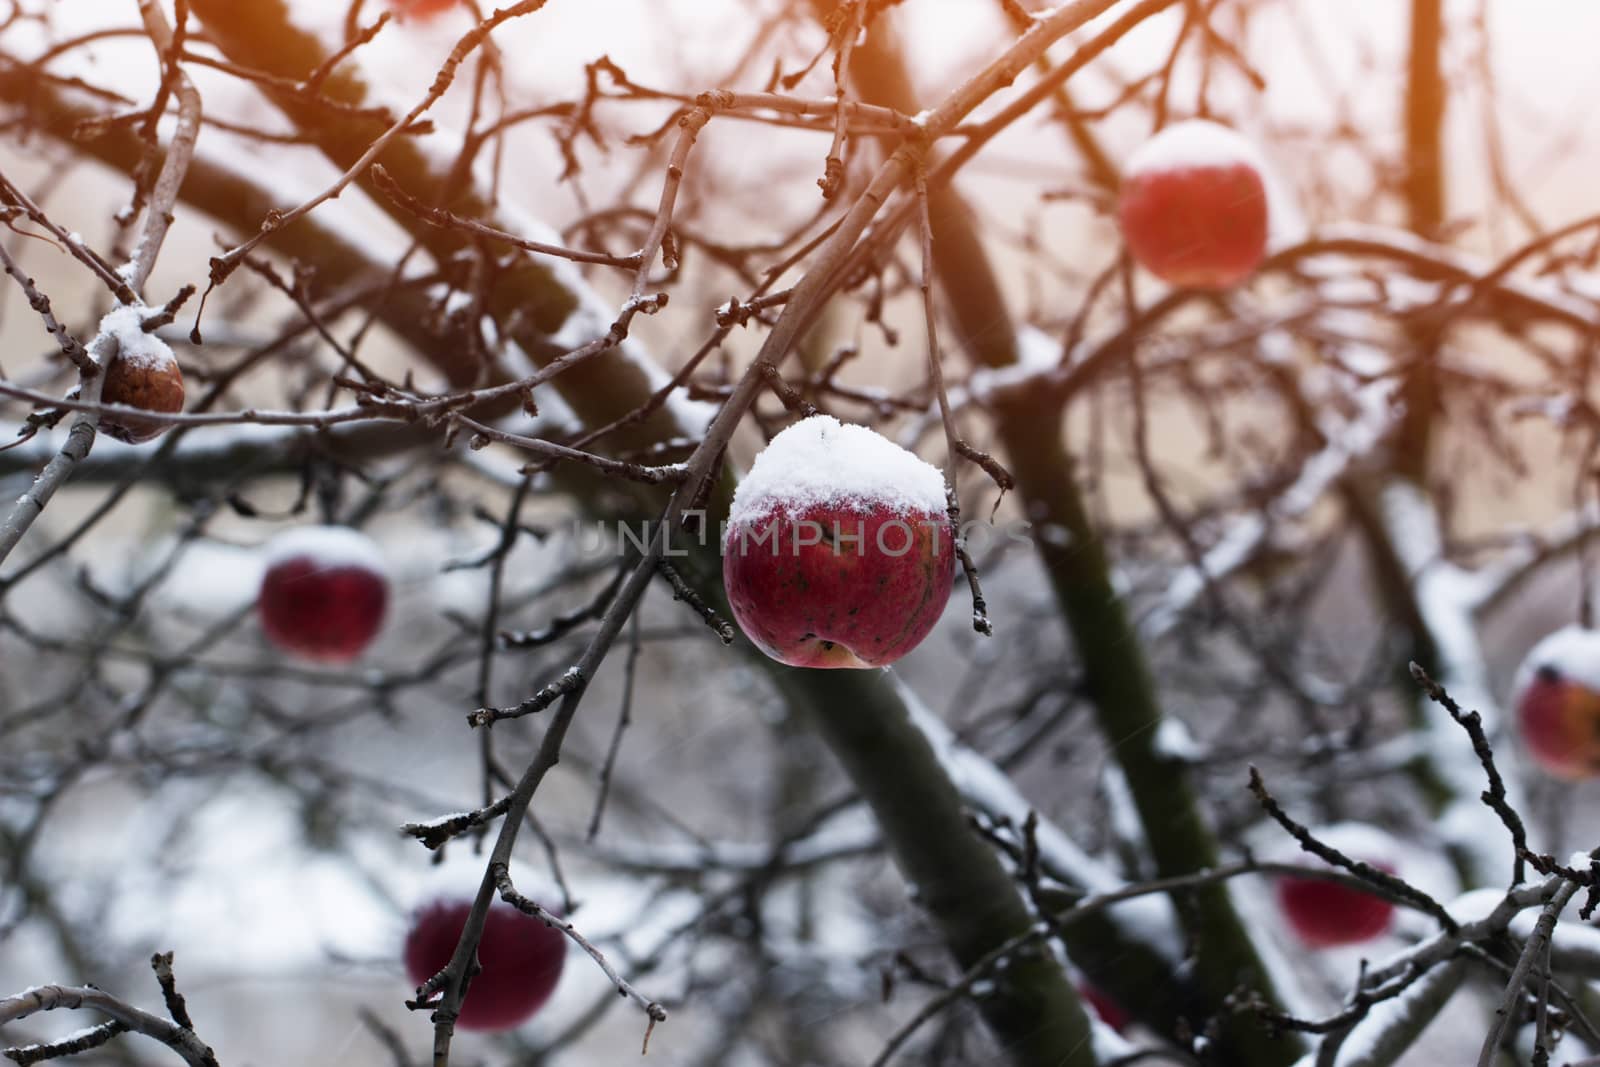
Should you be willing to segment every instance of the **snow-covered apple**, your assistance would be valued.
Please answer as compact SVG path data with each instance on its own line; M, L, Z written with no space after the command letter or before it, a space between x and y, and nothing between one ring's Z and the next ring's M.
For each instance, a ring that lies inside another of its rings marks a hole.
M885 667L914 649L934 627L950 595L956 547L946 508L945 483L939 470L868 428L817 415L794 424L773 438L736 491L724 539L724 582L734 616L745 633L765 654L788 665L823 668Z
M1358 887L1309 875L1280 877L1276 882L1276 893L1281 912L1296 935L1308 947L1319 948L1356 944L1378 937L1389 929L1396 909L1391 901ZM1384 834L1367 827L1349 823L1316 832L1317 837L1350 857L1390 874L1397 872Z
M1600 631L1574 626L1547 634L1525 657L1514 684L1518 731L1531 757L1551 775L1571 780L1600 776Z
M313 660L342 663L358 657L380 630L388 606L389 584L381 551L369 537L351 528L330 526L299 527L277 536L266 549L266 566L258 596L258 610L265 634L277 647Z
M511 1029L526 1021L547 1002L561 977L566 955L566 937L561 931L498 900L489 909L477 953L482 970L471 980L457 1022L464 1029L491 1031ZM404 946L404 961L410 981L417 987L445 968L454 953L471 910L470 899L440 899L416 912Z
M1394 906L1391 902L1366 891L1337 882L1311 877L1286 877L1279 880L1277 890L1280 906L1294 932L1308 947L1327 947L1359 943L1372 939L1387 931L1393 918Z
M1150 139L1129 158L1117 210L1124 240L1133 257L1148 270L1175 286L1217 289L1229 288L1248 277L1263 258L1268 238L1268 204L1261 160L1250 141L1228 128L1207 120L1189 120L1169 126Z
M137 408L165 414L180 412L184 406L185 390L181 370L169 346L155 335L144 331L140 310L131 306L122 306L102 318L99 330L116 341L116 352L104 369L100 400L104 403ZM106 413L99 420L99 429L113 438L129 443L140 443L157 437L169 428L167 424L130 415Z

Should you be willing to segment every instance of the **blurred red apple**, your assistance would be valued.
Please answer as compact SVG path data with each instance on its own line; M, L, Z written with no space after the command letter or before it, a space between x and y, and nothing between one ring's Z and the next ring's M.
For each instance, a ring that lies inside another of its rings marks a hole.
M1551 775L1573 781L1600 775L1600 631L1568 626L1547 636L1529 652L1520 669L1515 687L1517 727L1531 757Z
M1118 1004L1098 988L1086 982L1079 982L1078 991L1081 997L1091 1008L1100 1021L1119 1033L1123 1033L1132 1021L1131 1016Z
M123 305L102 318L99 331L112 335L117 343L117 352L105 368L100 400L105 403L128 406L166 414L183 411L185 388L181 370L169 346L155 335L144 332L140 309ZM101 431L116 439L129 443L141 443L162 435L170 425L133 416L107 413L101 416L98 425Z
M560 978L566 955L566 937L561 931L498 900L489 908L477 956L482 969L470 982L457 1023L465 1029L488 1031L512 1029L527 1020L547 1002ZM417 987L443 969L452 957L471 910L471 900L439 900L416 913L404 946L404 961L410 981Z
M1279 905L1291 928L1308 947L1319 948L1359 943L1379 936L1388 930L1394 915L1394 906L1390 901L1366 891L1337 882L1307 876L1279 878L1276 888ZM1374 866L1392 873L1392 868L1383 863L1369 861Z
M1248 277L1264 257L1268 234L1268 207L1260 160L1251 144L1232 130L1207 120L1180 122L1159 132L1130 158L1120 193L1119 220L1124 240L1133 257L1147 269L1172 285L1225 290Z
M414 18L424 20L440 14L452 7L460 5L460 0L389 0L389 7L396 12L402 20Z
M258 609L265 635L279 648L313 660L341 663L357 658L379 632L387 610L389 588L380 550L370 538L352 529L340 527L303 527L283 533L269 544L265 572L258 595Z
M882 668L915 649L937 622L950 594L956 548L946 510L944 480L939 471L870 429L818 415L802 421L779 433L759 456L736 492L724 540L724 581L733 614L744 632L766 655L792 666L827 668Z

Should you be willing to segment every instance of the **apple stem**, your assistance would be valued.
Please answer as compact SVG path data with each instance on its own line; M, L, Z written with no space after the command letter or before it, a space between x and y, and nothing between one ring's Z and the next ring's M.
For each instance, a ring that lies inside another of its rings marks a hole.
M993 630L976 567L967 549L961 529L957 476L957 457L968 458L989 473L1000 489L1002 495L1015 486L1015 479L997 460L966 442L956 427L943 378L934 301L934 239L929 200L926 169L919 164L915 178L921 233L921 273L919 282L924 312L929 383L936 398L947 443L945 468L947 511L956 553L968 582L973 604L972 621L974 630L984 636L992 636Z

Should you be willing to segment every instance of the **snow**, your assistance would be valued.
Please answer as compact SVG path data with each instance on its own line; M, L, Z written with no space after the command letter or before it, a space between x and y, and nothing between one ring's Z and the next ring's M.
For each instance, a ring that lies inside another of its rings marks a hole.
M1459 960L1432 968L1397 997L1378 1002L1350 1033L1340 1048L1335 1061L1338 1067L1377 1067L1395 1062L1413 1037L1435 1017L1442 1006L1454 993L1463 978L1465 963ZM1310 1067L1320 1061L1316 1052L1299 1061L1296 1067Z
M1264 161L1253 143L1232 129L1208 120L1194 119L1175 123L1158 132L1130 156L1126 168L1127 177L1133 178L1150 172L1191 169L1220 168L1243 164L1261 173L1264 169Z
M1475 616L1486 595L1484 575L1468 572L1444 557L1440 520L1432 501L1414 486L1399 481L1383 487L1379 501L1386 532L1400 558L1439 653L1436 676L1463 708L1481 711L1485 729L1493 739L1503 718L1491 690ZM1355 421L1347 425L1340 418L1318 418L1326 439L1336 443L1309 465L1296 485L1296 512L1334 485L1339 471L1353 466L1385 435L1382 431L1392 418L1389 378L1393 360L1381 345L1364 340L1371 334L1369 318L1358 312L1334 309L1320 315L1321 326L1344 338L1331 365L1341 367L1343 373L1311 376L1308 400L1321 411L1340 412L1340 404L1319 403L1321 393L1355 399ZM1434 822L1440 839L1471 880L1491 884L1501 881L1511 865L1510 837L1478 798L1487 782L1466 733L1437 703L1419 698L1417 705L1423 721L1414 742L1455 797ZM1419 256L1444 257L1470 277L1486 272L1490 265L1443 252L1406 234L1375 227L1347 226L1318 231L1321 239L1392 244ZM1339 291L1342 279L1358 273L1345 256L1326 256L1302 265L1319 284ZM1512 767L1500 765L1513 806L1520 806L1520 789ZM1504 283L1550 305L1559 299L1517 281ZM1240 531L1234 552L1245 550L1252 539L1268 533L1259 527ZM1346 373L1372 377L1371 384L1351 389ZM1262 342L1291 348L1275 334ZM1204 585L1192 581L1186 595L1193 597Z
M945 482L939 470L869 428L837 421L833 416L817 415L795 423L774 437L737 488L729 516L729 525L750 524L776 509L794 514L819 505L862 510L884 508L905 515L941 515L946 511Z
M1310 229L1305 213L1287 180L1270 158L1262 157L1259 169L1268 206L1268 251L1272 252L1302 243L1308 238Z
M253 782L236 782L227 793L206 796L203 787L179 790L157 801L116 805L115 816L95 834L92 850L80 838L59 842L48 859L80 877L112 870L116 891L108 894L107 931L112 939L156 942L176 951L188 982L203 990L216 974L295 975L324 962L330 953L350 959L390 959L403 922L376 886L403 884L410 870L391 861L363 874L363 860L305 849L300 813L283 803L280 793ZM193 829L176 842L166 837L181 812ZM381 843L386 857L404 854L397 841ZM147 858L159 851L166 869Z
M1053 523L1046 523L1036 530L1039 540L1054 547L1061 548L1070 547L1073 543L1070 531L1064 525Z
M1460 924L1479 923L1489 919L1493 913L1505 903L1506 895L1504 889L1488 888L1480 888L1463 893L1447 904L1446 911Z
M1401 253L1424 261L1443 264L1466 280L1490 274L1495 265L1493 261L1429 242L1398 228L1363 223L1341 222L1336 225L1320 226L1315 234L1318 240L1330 243L1349 242L1397 249ZM1511 275L1496 282L1498 289L1548 309L1551 313L1576 325L1600 325L1600 315L1591 304L1543 280ZM1341 256L1329 257L1330 263L1343 264L1343 270L1348 274L1350 264ZM1458 290L1461 300L1470 298L1471 288L1462 284Z
M601 848L594 853L608 863L621 867L635 867L676 874L704 873L715 870L755 871L770 868L774 851L768 843L721 840L685 840L677 841L630 842L626 847ZM797 866L810 866L839 853L869 850L881 841L878 825L864 806L851 806L841 810L805 836L787 843L783 849L783 860Z
M1047 379L1063 365L1063 348L1058 339L1032 325L1024 324L1017 329L1016 362L1002 367L980 367L969 375L966 392L978 403L987 403L998 392L1021 388L1041 379ZM930 418L937 415L937 404L930 407ZM957 396L954 392L950 397L952 404L956 404Z
M114 309L103 317L99 325L99 332L116 340L119 353L119 360L131 366L155 369L176 369L177 364L171 348L158 337L143 330L143 316L139 307L127 305Z
M1575 971L1592 977L1600 972L1600 930L1583 923L1562 922L1553 931L1551 946L1555 965L1558 969ZM1524 940L1532 934L1537 915L1530 911L1519 914L1512 921L1508 929L1518 938ZM1586 860L1579 869L1586 869Z
M761 919L763 937L776 964L773 977L781 979L795 995L815 995L820 984L835 996L856 1001L876 995L880 988L875 970L852 965L883 948L883 927L881 919L864 901L847 865L832 864L814 870L804 878L788 879L768 891ZM828 909L826 922L809 922L807 916L808 908L818 908L817 900Z
M1139 1048L1098 1017L1091 1006L1085 1003L1084 1007L1091 1024L1091 1038L1093 1046L1095 1062L1100 1063L1132 1062L1132 1058L1139 1052Z
M381 548L369 537L351 528L336 526L302 526L283 532L269 541L265 551L265 566L270 568L291 559L308 558L319 567L328 569L354 567L361 568L387 576L388 570Z
M1152 744L1158 756L1178 762L1194 763L1203 760L1207 754L1206 749L1193 737L1186 724L1174 718L1166 717L1159 724Z
M993 818L1004 818L1021 827L1030 813L1039 814L1002 770L978 752L962 744L944 723L891 668L887 673L902 699L912 722L924 735L966 803ZM1124 887L1125 882L1085 852L1056 825L1040 813L1034 837L1045 867L1093 894L1113 893ZM1111 916L1121 934L1174 961L1182 959L1184 947L1168 897L1157 895L1130 898L1117 904Z
M8 996L6 999L14 1001L41 997L49 987L42 985L35 985L24 989L16 994Z
M949 728L894 671L888 674L904 703L911 721L925 737L939 760L964 798L975 807L996 818L1003 817L1020 826L1033 809L1008 776L982 755L961 743ZM1061 865L1080 886L1095 892L1111 892L1121 887L1121 881L1082 851L1051 823L1041 817L1037 833L1037 840L1042 852L1059 844L1061 853L1069 861Z
M576 298L577 306L549 340L554 344L567 349L575 349L607 334L617 313L590 285L575 263L558 257L538 256L538 261L566 291ZM678 425L679 435L701 437L717 412L717 405L689 399L679 388L667 396L664 407ZM625 362L637 368L652 392L659 391L671 381L670 375L633 338L625 338L606 355L609 360ZM562 244L561 234L530 212L504 201L499 207L500 221L507 229L528 239L556 245ZM445 174L453 164L455 149L439 157L438 171ZM530 363L526 373L534 373ZM437 135L427 142L439 140Z
M1509 836L1490 810L1481 803L1477 794L1465 794L1449 802L1435 820L1439 837L1451 854L1469 863L1468 870L1474 878L1504 880L1512 868L1514 850ZM1466 771L1465 757L1456 751L1447 766ZM1512 769L1505 760L1499 760L1496 765L1501 768L1503 778ZM1481 766L1477 766L1479 781L1486 784ZM1435 728L1430 717L1430 733Z
M1279 523L1303 519L1349 469L1386 439L1395 416L1383 390L1368 387L1355 392L1357 412L1349 420L1338 418L1333 405L1323 406L1318 425L1329 445L1305 462L1296 481L1268 508ZM1250 562L1275 533L1264 515L1254 513L1242 516L1204 555L1197 565L1186 566L1170 580L1165 597L1140 624L1142 632L1153 641L1169 633L1205 591L1209 583L1225 578ZM1269 355L1275 353L1285 335L1275 334L1262 338L1261 346Z
M161 603L168 607L181 606L185 611L213 618L220 618L249 606L257 597L265 568L260 553L222 542L197 540L188 544L160 586ZM130 544L124 552L117 552L129 582L142 579L127 564L137 550ZM166 540L153 557L164 560L178 546L174 540Z
M1527 654L1517 672L1513 688L1514 702L1531 682L1536 671L1543 666L1553 668L1564 678L1570 679L1589 689L1600 691L1600 632L1578 626L1568 626L1550 633L1536 644Z
M646 958L661 951L665 944L679 935L682 927L695 921L701 913L701 902L696 891L685 886L669 886L647 895L642 893L639 879L635 877L589 880L575 888L579 899L571 919L580 932L593 943L605 944L614 940L622 944L626 958ZM477 872L481 877L483 860L479 858ZM579 971L591 971L598 976L598 968L583 968ZM517 873L518 882L526 875Z
M1380 501L1388 534L1412 581L1419 606L1439 654L1441 671L1437 679L1464 710L1480 712L1484 731L1492 737L1503 718L1494 700L1475 626L1474 609L1478 594L1474 577L1443 557L1443 539L1437 514L1430 499L1412 483L1397 482L1384 487ZM1427 727L1434 763L1459 796L1475 798L1485 785L1483 772L1466 733L1435 703L1427 700L1421 705L1428 717ZM1501 766L1513 806L1520 806L1520 791L1508 768Z
M1390 834L1372 825L1353 822L1343 822L1311 829L1317 839L1353 859L1377 866L1386 866L1402 877L1407 877L1404 860L1407 849ZM1313 859L1307 855L1304 859Z
M1108 762L1102 776L1102 789L1108 805L1108 825L1116 840L1124 845L1126 853L1144 858L1150 857L1151 852L1135 799L1120 764Z
M17 1062L36 1062L29 1057L31 1053L35 1056L52 1046L70 1044L78 1041L90 1039L99 1034L104 1023L95 1026L81 1028L46 1042L35 1043L8 1050L8 1054ZM38 1060L55 1057L38 1056Z
M1322 1005L1307 987L1307 962L1296 947L1296 942L1285 934L1282 915L1275 898L1272 880L1264 878L1246 877L1230 879L1224 883L1225 890L1284 1008L1292 1014L1308 1018L1320 1016ZM1290 952L1302 958L1292 960Z
M456 316L464 313L473 307L476 299L473 294L458 288L450 288L446 295L444 302L444 315L449 316Z

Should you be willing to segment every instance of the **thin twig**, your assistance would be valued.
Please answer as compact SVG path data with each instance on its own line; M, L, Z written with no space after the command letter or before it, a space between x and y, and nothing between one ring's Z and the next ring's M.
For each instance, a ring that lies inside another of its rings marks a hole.
M659 1002L643 995L618 973L601 952L579 932L571 922L548 911L534 901L517 892L511 881L507 864L495 861L490 867L490 875L503 900L525 914L541 920L547 925L560 930L590 956L616 988L620 995L634 1001L645 1013L649 1021L643 1040L642 1054L647 1054L650 1037L656 1023L667 1019L667 1012Z
M613 731L601 769L595 807L585 837L586 841L593 842L598 835L609 795L613 776L624 733L630 724L638 660L642 647L640 636L641 611L636 608L630 619L629 651L625 665L624 687L617 724Z
M1525 856L1528 851L1527 833L1520 816L1509 802L1504 780L1496 766L1492 749L1483 730L1479 712L1464 712L1439 683L1433 680L1419 664L1411 661L1409 668L1412 677L1431 699L1442 706L1469 735L1473 748L1488 778L1489 787L1481 796L1482 801L1497 815L1512 837L1514 847L1513 884L1520 884L1525 878Z
M1290 817L1268 791L1258 770L1253 765L1249 769L1249 787L1264 810L1299 842L1302 848L1336 867L1341 868L1401 899L1406 900L1435 918L1447 934L1455 934L1460 928L1454 917L1439 903L1430 896L1402 879L1360 860L1352 858L1320 841L1307 828Z

